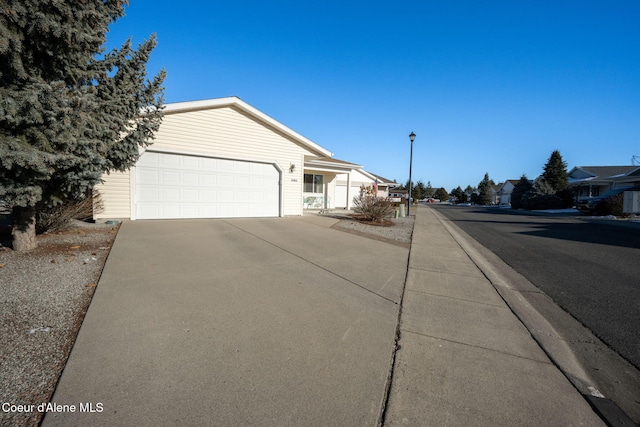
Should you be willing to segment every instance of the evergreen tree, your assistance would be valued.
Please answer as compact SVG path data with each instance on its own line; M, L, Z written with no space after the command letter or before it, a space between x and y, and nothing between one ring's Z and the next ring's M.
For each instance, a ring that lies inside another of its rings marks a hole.
M449 199L449 195L446 190L446 189L442 187L435 191L435 198L438 199L443 202L448 200Z
M125 171L138 159L139 148L149 144L162 119L162 92L163 70L151 80L146 80L146 64L156 43L154 35L135 49L129 40L120 48L105 53L103 46L109 25L124 15L124 0L55 1L51 0L9 0L3 2L0 12L0 196L13 210L13 244L15 250L27 250L35 247L35 214L37 204L52 205L88 192L99 181L102 174L112 170Z
M430 181L428 181L426 186L424 190L424 196L427 197L434 197L435 191L432 186Z
M467 186L463 191L465 195L465 197L464 202L468 201L472 203L475 203L476 199L476 194L477 190L476 188L471 186L472 185L467 185Z
M492 204L493 200L493 187L492 180L490 180L488 173L485 173L483 180L478 184L478 192L477 203L481 205L487 205Z
M455 199L456 202L459 197L458 188L453 188L449 193L451 197ZM462 191L461 188L460 191Z
M456 199L456 203L465 203L468 199L468 195L464 192L460 186L459 186L451 191L451 195L455 197Z
M556 193L562 190L569 188L567 164L563 159L559 151L554 149L548 160L544 167L544 171L542 175L542 178Z
M420 180L418 180L418 181L415 185L412 190L412 196L414 200L415 201L423 199L425 196L425 188L424 183Z
M516 209L520 209L524 207L524 198L527 197L532 189L532 185L524 173L518 183L514 187L511 193L510 199L511 201L511 208Z

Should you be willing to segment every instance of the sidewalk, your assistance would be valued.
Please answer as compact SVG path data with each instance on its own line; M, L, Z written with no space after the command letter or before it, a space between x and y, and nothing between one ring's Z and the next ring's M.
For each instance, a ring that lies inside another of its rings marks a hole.
M446 229L431 209L422 207L417 211L401 315L399 349L396 355L393 378L384 425L445 426L473 425L478 426L593 426L604 425L583 398L544 353L487 279Z

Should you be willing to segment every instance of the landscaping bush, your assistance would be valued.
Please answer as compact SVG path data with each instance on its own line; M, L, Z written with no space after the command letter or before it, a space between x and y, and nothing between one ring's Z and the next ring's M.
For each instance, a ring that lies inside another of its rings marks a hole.
M562 208L570 208L574 206L575 204L575 198L574 191L572 188L568 188L559 191L555 194L561 199L562 203Z
M60 231L69 228L73 220L82 220L84 221L92 219L94 213L102 212L103 208L103 203L100 195L97 190L93 190L91 193L63 200L54 206L41 204L37 207L36 220L36 232L39 234L46 232L51 232Z
M523 207L527 210L540 210L557 209L561 209L564 207L564 203L561 198L554 194L544 194L540 195L530 194L524 196L522 201L523 203Z
M605 215L624 216L623 209L623 202L624 198L623 193L609 197L596 205L595 210L596 215Z
M395 206L389 199L375 196L364 193L362 193L353 199L354 205L354 211L358 214L362 216L364 220L374 222L383 223L385 219L390 217L395 212Z

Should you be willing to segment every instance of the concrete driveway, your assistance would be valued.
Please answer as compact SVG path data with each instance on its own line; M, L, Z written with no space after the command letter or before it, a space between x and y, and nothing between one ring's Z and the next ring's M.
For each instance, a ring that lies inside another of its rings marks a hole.
M329 228L336 220L312 215L298 218L156 221L123 222L68 363L52 401L61 405L76 405L58 413L47 413L44 426L95 425L375 425L379 418L390 371L400 302L407 269L408 249Z

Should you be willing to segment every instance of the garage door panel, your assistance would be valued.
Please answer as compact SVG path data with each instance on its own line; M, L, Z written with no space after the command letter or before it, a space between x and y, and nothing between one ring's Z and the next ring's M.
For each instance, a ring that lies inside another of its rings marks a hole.
M201 165L203 170L208 171L217 171L218 169L218 161L217 159L207 158L201 158Z
M250 173L251 171L251 167L249 163L247 162L234 162L233 164L234 168L234 172L243 173Z
M138 170L138 177L143 181L146 183L151 184L156 184L160 183L160 171L158 170L153 170L146 169L142 170Z
M177 187L173 188L162 188L160 192L159 200L160 202L175 203L179 202L181 199L181 195L180 188Z
M160 158L157 153L148 152L141 156L141 157L136 165L155 166L160 166Z
M234 200L237 202L246 202L246 204L254 203L253 197L249 191L243 191L239 190L235 192L234 196Z
M219 162L218 167L221 172L233 172L235 169L232 161L228 160L221 159Z
M200 192L200 200L207 202L202 204L204 205L207 204L218 199L218 193L216 190L208 189L201 189Z
M198 218L279 216L280 182L279 173L272 164L258 163L162 153L146 152L141 157L137 165L136 184L136 207L137 217L141 219L162 218Z
M243 175L237 175L235 179L234 187L239 188L249 188L251 184L251 181L249 176Z
M178 163L183 169L188 169L199 170L202 168L201 165L201 158L197 157L188 156L184 156L180 158L182 161Z
M206 173L201 175L200 176L200 184L203 186L213 186L217 185L217 178L214 174Z
M224 175L219 175L218 180L219 178L219 184L222 186L234 187L234 176L232 175L226 175L222 174Z
M159 153L154 153L157 158L155 163L159 166L166 168L179 169L181 166L180 158L176 156L165 156Z
M183 202L187 202L192 201L190 202L198 203L201 199L201 193L198 188L183 188L182 191L181 199Z
M200 183L200 175L202 174L194 173L184 172L181 174L181 185L191 185L198 186Z
M140 188L139 186L137 194L138 200L144 201L155 200L159 198L160 190L158 187L153 187L145 186Z
M182 203L180 207L181 209L181 216L194 217L198 217L199 213L199 207L197 203L192 204L186 203Z
M165 185L180 185L180 175L179 171L174 171L162 170L160 174L159 183Z

